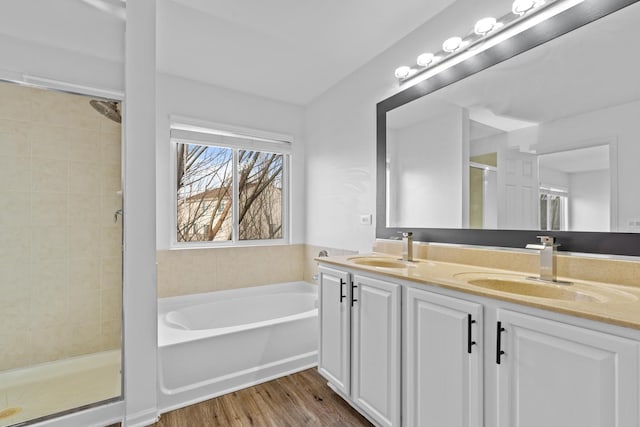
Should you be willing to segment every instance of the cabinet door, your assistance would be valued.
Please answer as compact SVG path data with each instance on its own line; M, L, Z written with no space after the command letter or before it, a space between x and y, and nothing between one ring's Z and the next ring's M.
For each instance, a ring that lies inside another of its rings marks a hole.
M406 425L420 427L475 427L483 425L483 402L482 383L483 374L482 305L413 288L408 288L407 293L406 349L407 353L406 382Z
M350 392L350 275L346 272L321 266L319 270L320 276L320 305L319 309L320 333L318 371L339 390L347 396Z
M400 307L401 289L400 285L355 275L353 289L352 369L352 398L369 416L382 426L400 426L400 420Z
M502 346L495 351L505 351L497 362L498 382L497 388L498 427L565 427L569 426L592 427L638 427L638 343L627 339L565 324L505 310L498 310L497 319L504 330L498 340L498 325L494 331L497 340Z

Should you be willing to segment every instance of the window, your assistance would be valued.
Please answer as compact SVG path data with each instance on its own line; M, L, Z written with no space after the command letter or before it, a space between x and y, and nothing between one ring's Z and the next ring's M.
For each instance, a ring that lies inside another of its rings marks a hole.
M176 172L175 189L176 199L176 242L180 244L194 242L224 242L234 244L251 241L282 240L287 239L288 197L287 185L288 179L289 143L261 138L255 138L210 130L206 132L180 129L172 129L172 141L175 146Z

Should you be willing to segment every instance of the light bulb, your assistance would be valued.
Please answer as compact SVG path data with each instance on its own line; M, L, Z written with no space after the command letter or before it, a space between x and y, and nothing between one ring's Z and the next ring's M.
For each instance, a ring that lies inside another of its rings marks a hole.
M462 45L462 39L459 37L453 37L446 40L445 41L442 46L443 51L451 53L452 52L454 52L459 49Z
M512 8L512 12L517 15L522 15L530 10L535 6L536 6L536 2L533 0L515 0L513 3Z
M497 22L495 18L491 17L487 17L477 21L474 27L474 32L479 35L484 35L488 33L497 27Z
M411 73L412 69L410 67L406 66L400 66L402 67L398 67L395 71L395 77L399 79L404 79L408 77Z
M417 65L424 67L428 66L433 62L434 62L435 57L433 53L423 53L417 57Z

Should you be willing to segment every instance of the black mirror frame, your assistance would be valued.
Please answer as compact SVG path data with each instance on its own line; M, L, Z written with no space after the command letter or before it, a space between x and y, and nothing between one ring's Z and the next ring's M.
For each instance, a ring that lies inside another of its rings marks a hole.
M640 233L568 232L529 230L494 230L472 229L412 228L394 228L386 226L386 116L387 112L499 63L630 5L640 0L618 0L614 1L586 0L564 12L426 80L420 82L382 101L377 104L377 176L376 237L382 239L395 239L401 231L413 231L415 241L475 245L482 246L524 248L525 244L537 241L536 236L542 233L554 236L560 245L559 250L569 252L636 256L640 256Z

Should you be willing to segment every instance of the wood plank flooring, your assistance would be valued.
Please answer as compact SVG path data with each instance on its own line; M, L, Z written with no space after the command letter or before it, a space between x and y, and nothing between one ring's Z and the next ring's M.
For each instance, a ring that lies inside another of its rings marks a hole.
M222 396L194 405L163 414L154 427L243 427L247 426L270 427L343 427L372 426L368 421L352 408L326 385L326 380L319 375L316 369L312 368L301 372Z

